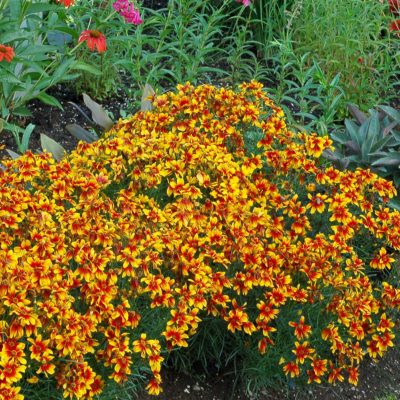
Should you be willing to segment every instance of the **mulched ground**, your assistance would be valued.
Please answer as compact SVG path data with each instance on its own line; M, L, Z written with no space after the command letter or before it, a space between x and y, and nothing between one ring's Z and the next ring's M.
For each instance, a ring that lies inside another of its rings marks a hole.
M259 400L376 400L391 395L387 400L400 400L400 348L393 349L378 363L367 360L362 364L359 383L357 387L346 384L310 386L303 388L296 388L289 390L278 388L261 390L258 396L253 396L239 389L233 392L233 379L222 375L206 379L195 378L169 370L163 370L163 393L156 399L163 400ZM137 395L137 400L151 400L155 397L142 392Z
M77 147L78 141L74 136L67 131L66 126L69 124L75 123L90 131L91 127L87 120L77 108L75 104L91 118L91 114L84 104L82 96L77 96L74 92L61 85L59 85L47 92L57 98L63 107L63 110L42 103L42 102L35 100L28 105L33 116L19 121L20 126L25 126L29 123L35 124L35 128L31 136L28 148L34 152L41 152L40 134L45 134L53 139L60 144L69 152ZM114 121L118 121L121 116L119 111L129 109L130 105L128 99L121 97L103 105L107 112L111 113ZM11 133L4 131L0 133L0 146L5 144L5 148L17 152L15 141ZM7 154L4 150L0 150L0 159Z

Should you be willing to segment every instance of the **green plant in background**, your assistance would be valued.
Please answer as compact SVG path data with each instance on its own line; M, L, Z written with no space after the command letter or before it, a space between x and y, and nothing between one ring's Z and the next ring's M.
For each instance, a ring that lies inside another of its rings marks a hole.
M80 47L77 51L77 56L88 64L97 66L99 73L94 76L91 70L83 71L74 82L76 93L80 94L83 92L88 93L95 98L99 100L117 95L119 89L123 83L118 62L125 57L125 53L127 49L135 45L138 33L138 29L136 25L125 22L117 12L111 8L112 1L106 2L102 0L91 0L88 2L78 2L68 9L68 16L64 24L70 26L77 32L94 29L104 32L107 38L107 51L101 52L94 52L84 46Z
M123 69L132 84L133 97L138 99L145 84L149 83L153 85L157 84L165 88L170 87L179 82L209 82L216 77L221 78L230 75L221 62L226 59L227 52L220 44L223 35L222 28L227 17L229 0L215 6L209 2L200 2L192 0L170 1L167 9L154 10L144 9L144 23L140 26L134 41L124 50L124 56L114 64ZM115 37L113 41L122 43L126 38Z
M330 81L340 72L342 84L345 89L346 100L357 104L362 104L363 108L368 109L389 96L392 82L399 65L399 58L398 53L399 43L398 38L390 36L387 29L388 19L384 12L386 5L378 1L350 0L339 0L335 1L325 0L316 1L310 0L301 0L302 5L299 17L294 20L290 36L295 42L293 47L296 54L300 56L307 52L311 52Z
M269 89L275 101L282 103L289 120L290 125L301 130L317 130L322 134L326 134L341 120L345 106L344 95L345 93L340 81L340 74L336 75L333 79L329 79L320 66L312 57L311 53L306 53L300 56L293 51L293 42L289 40L274 41L270 46L274 55L269 75L270 79Z
M295 3L295 0L258 0L254 2L253 11L252 28L254 32L254 38L258 44L257 46L259 54L264 56L268 61L274 54L270 44L276 40L285 37L288 23L292 18L290 11Z
M77 39L78 33L71 29L62 22L65 17L63 8L58 5L24 0L14 0L0 2L0 43L13 50L15 57L0 63L0 130L8 130L13 134L19 152L27 151L30 136L35 126L20 127L18 123L18 117L26 117L30 115L30 111L26 106L29 101L36 99L50 105L62 108L58 100L45 92L59 82L72 80L78 77L77 71L86 70L96 74L96 69L76 58L75 53L80 44L68 51L65 50L65 44L58 45L50 44L52 40L51 33L58 31L66 32Z
M355 106L351 105L349 109L355 120L349 119L345 120L345 132L336 132L331 135L332 139L336 142L336 150L328 155L329 158L338 163L344 168L349 167L355 167L370 168L375 172L384 177L392 179L397 187L400 187L400 129L400 112L389 106L379 106L379 110L373 109L369 110L369 115L365 114Z

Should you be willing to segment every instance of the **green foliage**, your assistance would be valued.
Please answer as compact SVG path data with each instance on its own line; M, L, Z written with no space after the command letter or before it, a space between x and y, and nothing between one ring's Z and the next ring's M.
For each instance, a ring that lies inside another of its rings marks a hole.
M88 69L88 65L75 57L75 48L67 52L64 43L56 43L54 34L59 31L68 32L76 38L77 33L64 25L65 12L59 5L23 0L12 0L11 2L0 2L0 43L14 49L16 56L9 62L0 62L0 118L2 130L9 130L14 136L19 152L25 152L29 145L29 138L35 126L20 127L17 122L17 117L26 117L31 114L26 105L30 100L37 99L46 104L60 108L63 108L56 98L46 93L48 89L60 82L73 80L78 76L77 71Z
M398 188L400 185L400 132L398 128L400 124L400 112L389 106L379 106L379 110L373 109L369 110L369 115L365 114L355 106L351 105L350 111L356 120L345 119L345 132L338 132L331 135L332 139L336 142L337 148L335 152L329 155L332 160L340 163L342 167L357 167L370 168L375 172L383 176L392 179Z
M275 54L272 60L272 66L270 70L270 86L269 90L276 102L282 103L291 125L303 130L318 130L321 134L325 134L341 120L345 106L344 99L345 93L340 81L341 76L337 74L333 79L329 79L320 66L312 57L310 52L299 56L293 51L293 43L289 40L284 41L275 41L271 46Z
M291 25L293 15L289 11L295 3L295 0L258 0L254 2L253 10L252 29L253 30L259 53L267 58L273 57L273 50L270 45L279 38L285 37L287 28Z
M362 104L364 109L368 109L389 96L395 76L399 68L399 42L397 37L392 37L387 28L391 17L387 13L385 2L357 0L322 0L318 1L310 0L300 0L300 16L294 20L290 36L295 42L294 49L299 56L311 51L329 80L339 73L346 93L346 100L358 104Z

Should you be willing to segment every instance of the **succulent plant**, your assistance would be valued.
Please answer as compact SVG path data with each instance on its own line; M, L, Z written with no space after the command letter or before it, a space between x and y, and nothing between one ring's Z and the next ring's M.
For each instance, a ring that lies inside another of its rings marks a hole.
M335 147L335 151L329 151L324 153L325 157L331 160L343 169L350 167L358 167L369 168L384 177L392 179L396 186L400 188L400 112L392 107L386 106L378 106L378 109L370 109L367 115L354 105L349 105L349 110L354 119L345 119L345 130L340 132L335 132L331 134Z

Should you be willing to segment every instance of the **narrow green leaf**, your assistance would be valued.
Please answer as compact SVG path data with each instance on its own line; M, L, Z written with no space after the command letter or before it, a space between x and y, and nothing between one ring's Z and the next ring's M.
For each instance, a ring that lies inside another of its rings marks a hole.
M63 110L63 108L60 102L54 97L45 93L46 92L43 92L36 96L39 100L48 105L56 107L62 110Z
M77 70L85 71L97 76L101 75L101 71L99 69L92 65L86 63L82 61L76 61L74 64L72 69Z
M35 125L31 124L29 124L25 129L22 136L21 147L22 152L26 152L28 150L30 137L35 127Z

